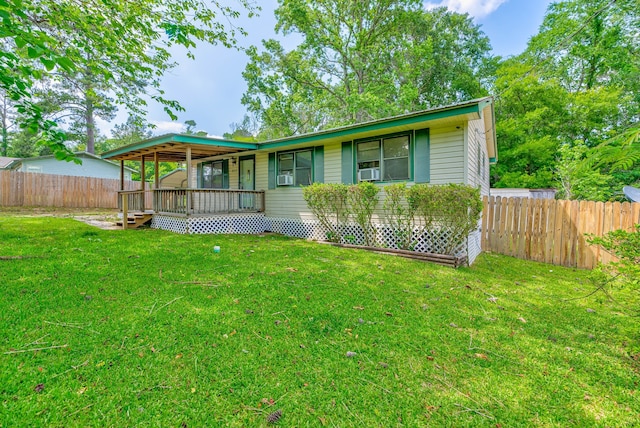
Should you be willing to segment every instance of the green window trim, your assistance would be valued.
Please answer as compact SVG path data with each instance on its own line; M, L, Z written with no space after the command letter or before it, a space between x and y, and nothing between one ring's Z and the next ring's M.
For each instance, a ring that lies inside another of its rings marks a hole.
M354 141L351 149L353 183L368 181L379 183L392 182L405 182L413 180L413 132L405 132L372 137ZM399 148L406 153L392 153L392 143L400 142L406 137L406 149ZM343 156L345 148L345 143L343 143ZM343 178L348 175L343 172ZM406 165L402 160L406 159ZM345 162L343 157L343 167ZM406 166L406 175L404 172Z
M273 189L281 187L297 187L307 185L316 182L324 182L324 146L317 146L279 152L269 153L268 174L269 189Z
M358 166L357 151L357 143L387 139L409 135L409 149L408 153L409 161L409 177L405 179L387 180L381 175L380 180L373 180L374 183L384 184L390 182L405 182L426 183L430 182L430 132L429 128L415 130L411 132L398 133L375 136L368 138L342 142L341 157L341 178L343 184L353 184L358 182L357 177Z
M229 159L221 159L223 160L208 161L199 163L197 169L198 175L197 179L199 188L229 189Z

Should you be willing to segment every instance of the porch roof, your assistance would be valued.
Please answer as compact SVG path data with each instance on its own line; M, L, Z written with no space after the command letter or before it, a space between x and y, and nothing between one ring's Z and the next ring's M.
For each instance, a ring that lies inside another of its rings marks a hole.
M142 156L147 156L148 161L156 152L159 161L166 162L181 162L186 160L186 151L187 147L191 147L191 158L194 160L208 157L233 153L249 150L254 150L259 146L255 143L249 143L215 138L178 134L167 134L125 146L103 153L101 158L113 160L141 160Z
M492 97L486 97L459 103L401 115L305 134L256 143L243 142L216 138L177 134L169 134L145 140L104 153L102 158L116 160L140 160L143 155L150 156L157 152L159 161L186 161L186 147L191 147L193 160L244 151L264 149L269 150L324 141L359 138L366 137L384 132L395 132L432 126L437 123L444 124L456 124L466 120L484 118L488 154L491 161L497 160L497 150L495 134L495 123Z

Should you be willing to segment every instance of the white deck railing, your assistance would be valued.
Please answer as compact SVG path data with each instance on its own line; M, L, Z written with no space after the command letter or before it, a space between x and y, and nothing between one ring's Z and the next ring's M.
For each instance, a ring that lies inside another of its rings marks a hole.
M157 213L166 213L184 215L195 215L264 212L265 204L265 195L264 191L210 189L155 189L153 193L153 210Z

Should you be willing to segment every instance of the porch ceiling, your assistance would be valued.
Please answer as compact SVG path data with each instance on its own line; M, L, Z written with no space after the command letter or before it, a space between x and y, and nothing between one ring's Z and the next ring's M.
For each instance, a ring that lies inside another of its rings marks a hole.
M157 154L158 160L162 162L182 162L186 161L187 149L191 148L191 159L195 160L209 157L234 153L255 149L256 145L252 143L246 143L210 138L171 134L154 138L138 143L116 149L103 154L101 158L113 160L131 160L140 161L144 155L146 161L153 159L154 154Z
M182 162L186 161L186 157L187 147L191 147L191 158L194 160L214 156L244 151L247 149L242 149L216 146L216 147L193 144L177 143L166 143L144 149L134 150L109 158L113 160L133 160L140 161L143 155L146 161L151 160L156 152L160 162Z

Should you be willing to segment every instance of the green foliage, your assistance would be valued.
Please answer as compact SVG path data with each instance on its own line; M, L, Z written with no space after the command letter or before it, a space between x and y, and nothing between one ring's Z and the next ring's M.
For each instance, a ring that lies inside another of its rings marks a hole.
M16 109L23 118L22 125L42 137L38 140L52 149L57 158L72 158L71 154L64 144L66 136L53 121L46 120L40 107L35 103L34 84L56 73L66 74L78 83L77 75L88 77L89 87L80 93L97 96L104 91L112 91L116 103L123 105L134 115L143 116L149 98L163 105L166 113L175 120L175 112L182 109L178 102L164 98L161 86L161 78L172 66L170 48L180 45L187 50L187 56L192 57L196 42L221 43L230 47L235 45L235 31L244 31L224 22L238 18L239 12L215 2L212 7L198 0L81 1L63 0L24 1L20 0L0 0L0 40L4 41L0 49L0 89L17 102ZM239 0L240 6L248 10L250 17L254 12L254 5L247 0ZM106 101L104 97L97 97L98 102Z
M629 134L628 130L637 127L637 113L640 109L640 60L637 49L640 42L640 35L636 30L640 17L636 2L629 0L612 1L608 0L565 0L550 4L539 32L529 42L526 50L521 55L504 61L497 70L495 88L498 95L496 106L496 128L500 162L492 167L491 182L493 187L555 187L566 182L566 174L555 174L566 166L560 163L567 158L567 153L560 153L561 148L583 143L589 149L589 153L580 153L584 158L584 166L580 166L589 177L591 183L584 186L595 190L600 183L605 186L592 197L602 200L612 199L624 184L631 184L632 177L624 175L611 179L620 168L631 170L638 160L637 146L620 144L624 137L613 138ZM585 190L580 197L588 197L591 192Z
M379 191L379 187L371 182L361 182L356 185L349 186L348 194L349 210L354 220L360 227L364 236L364 244L368 246L375 246L375 231L371 221L373 213L379 201L378 195Z
M348 204L349 186L343 184L325 183L314 183L310 185L302 187L303 197L314 215L319 221L321 225L324 229L328 240L332 242L340 242L343 237L343 230L349 215Z
M104 231L69 218L16 216L0 214L0 278L4 287L0 301L0 420L3 426L204 426L265 427L267 416L282 408L281 426L394 426L517 427L532 426L635 426L640 407L637 397L638 318L623 314L608 300L567 300L588 287L587 272L484 253L471 268L451 269L437 265L274 235L182 235L159 230ZM627 290L620 290L620 299L633 298ZM18 351L64 345L68 346L27 352ZM221 246L221 253L213 253L213 244Z
M479 189L464 185L452 184L440 186L432 186L425 184L417 184L408 188L405 183L396 183L384 187L386 197L383 204L385 215L385 222L395 231L397 248L410 249L414 246L413 231L416 222L422 228L419 235L444 233L447 237L444 254L452 254L473 230L477 228L482 209ZM378 202L378 186L368 182L362 182L355 185L331 184L315 183L309 186L303 187L303 195L308 206L326 231L328 240L335 242L354 239L342 235L343 226L351 216L364 232L364 245L375 245L371 219Z
M394 183L384 187L385 197L383 204L384 214L384 219L386 223L394 233L395 244L398 248L406 250L414 249L412 241L414 226L414 214L412 209L407 202L407 188L406 183Z
M407 196L410 209L422 230L422 234L426 233L433 234L441 233L447 236L444 254L454 255L455 251L473 230L477 229L482 209L482 203L479 189L466 185L454 184L431 186L427 184L416 184L408 189Z
M577 143L572 146L566 145L561 146L559 150L560 158L558 162L557 176L562 186L561 190L557 194L558 198L563 199L591 200L596 201L607 201L611 196L611 188L613 187L614 177L602 174L598 170L591 167L585 161L587 158L589 150L584 143Z
M606 265L599 265L594 271L591 276L592 281L597 285L597 289L608 294L609 290L614 287L627 287L636 292L640 292L640 224L636 224L634 231L616 230L608 233L601 237L590 236L588 239L589 244L601 246L605 250L617 258L617 260Z
M262 124L262 135L268 138L298 134L343 124L351 124L486 95L485 84L490 81L494 66L489 40L468 16L451 12L444 8L425 10L420 0L369 0L362 2L292 0L280 2L276 14L277 19L276 30L285 36L297 34L303 39L295 49L288 51L276 40L264 40L262 50L254 47L248 50L250 61L243 74L249 88L241 100L249 111L257 115Z

